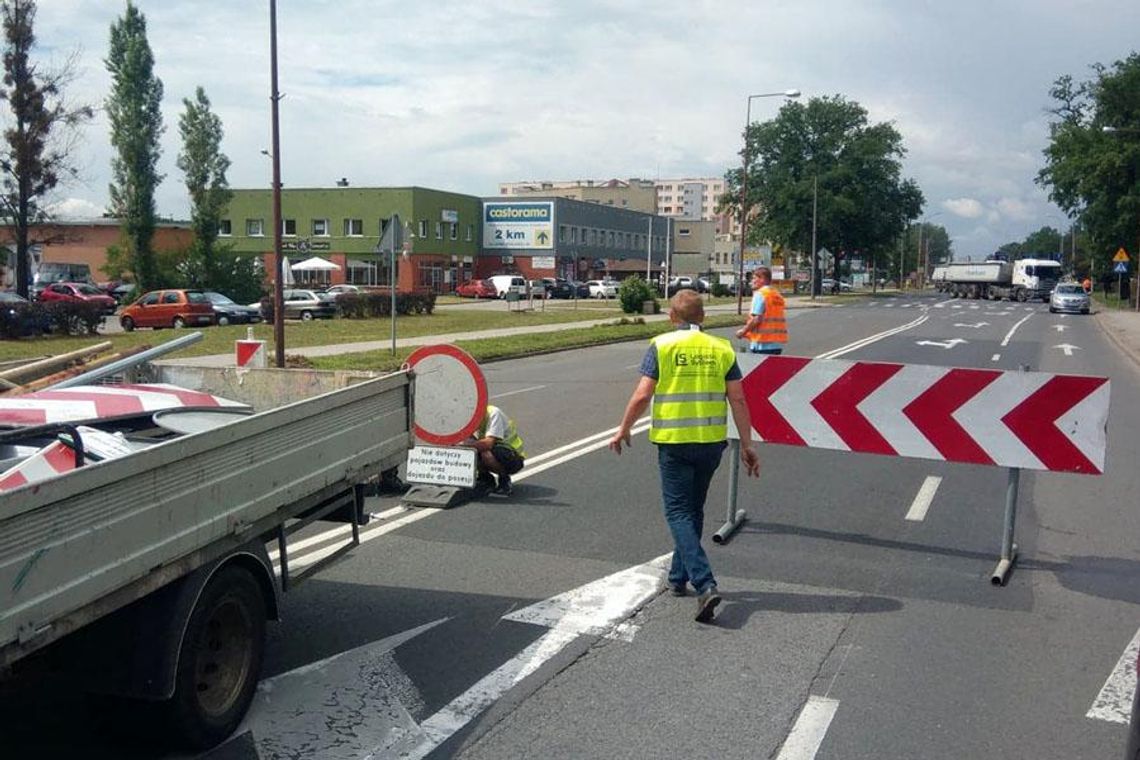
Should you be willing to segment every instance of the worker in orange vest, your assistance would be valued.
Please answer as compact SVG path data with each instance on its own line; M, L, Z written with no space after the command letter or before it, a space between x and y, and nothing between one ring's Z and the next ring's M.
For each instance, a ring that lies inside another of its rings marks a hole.
M736 335L749 341L749 351L753 353L766 354L781 354L788 338L785 313L785 301L781 293L771 285L771 270L767 267L758 267L753 273L752 283L753 296L749 319Z
M1092 290L1092 282L1090 278L1086 275L1081 284L1083 289L1086 294L1091 294Z

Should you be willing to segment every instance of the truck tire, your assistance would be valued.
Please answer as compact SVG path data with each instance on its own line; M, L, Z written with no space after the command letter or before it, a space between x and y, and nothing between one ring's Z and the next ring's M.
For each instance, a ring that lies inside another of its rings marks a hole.
M232 564L219 570L203 590L189 619L180 648L174 695L166 705L171 727L186 746L200 750L214 746L229 736L242 720L253 697L258 682L264 650L267 606L257 579L243 566Z
M1023 289L1020 288L1015 291L1016 300L1019 302L1024 303L1028 300L1028 296L1027 292Z

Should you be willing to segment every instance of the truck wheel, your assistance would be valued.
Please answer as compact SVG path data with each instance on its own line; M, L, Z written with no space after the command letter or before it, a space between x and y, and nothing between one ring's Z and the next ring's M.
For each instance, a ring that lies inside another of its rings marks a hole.
M1016 299L1018 302L1025 303L1028 299L1027 292L1023 289L1018 289L1016 292Z
M202 592L188 623L179 653L174 695L167 705L171 726L186 745L201 750L214 746L229 736L242 720L255 692L263 657L267 612L265 599L257 581L248 570L236 565L231 565L219 571Z

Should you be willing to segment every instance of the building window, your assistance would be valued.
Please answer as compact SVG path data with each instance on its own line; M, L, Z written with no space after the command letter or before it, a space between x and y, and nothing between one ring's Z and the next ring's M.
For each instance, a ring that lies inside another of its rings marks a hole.
M570 227L570 242L575 245L578 241L578 227Z
M285 236L296 236L296 219L282 219L282 234Z
M610 231L608 234L608 247L612 248L615 247L615 239L614 232Z
M682 237L686 237L690 236L691 232L690 228L678 227L677 234Z
M566 225L559 225L559 242L563 243L567 241L567 229Z
M597 231L594 229L589 229L589 243L592 247L597 245Z
M264 225L262 219L246 219L246 235L250 237L260 237L264 235Z
M419 237L426 240L428 232L428 221L425 219L421 219L419 223Z
M223 219L219 221L219 230L218 232L219 236L223 236L227 237L232 236L232 227L231 220L227 219Z
M443 235L443 221L437 221L435 228L435 236L437 240L442 240L444 236Z
M466 240L469 242L473 240L473 227L472 223L467 225Z
M450 239L453 240L458 240L458 223L451 222Z
M328 219L312 219L312 235L318 237L329 237L329 224Z
M343 233L345 237L358 237L363 236L363 221L360 219L355 219L345 218L343 221Z

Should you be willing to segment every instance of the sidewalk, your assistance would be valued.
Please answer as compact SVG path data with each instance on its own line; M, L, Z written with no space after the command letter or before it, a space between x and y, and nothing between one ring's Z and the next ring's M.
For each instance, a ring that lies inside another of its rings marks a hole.
M1140 313L1129 309L1107 309L1100 306L1095 313L1095 318L1110 340L1140 368Z
M609 315L604 318L590 319L575 322L492 329L455 333L424 335L407 338L397 338L396 343L397 348L479 339L552 332L563 330L610 324L622 317L641 317L647 322L656 322L668 320L667 313L653 315ZM286 347L286 354L316 357L390 349L392 344L390 338L385 340L315 346ZM220 367L233 366L236 360L233 353L180 358L164 359L158 363L177 365ZM722 304L708 307L706 314L736 314L736 304ZM798 303L789 298L788 309L827 307L831 304L813 302L805 299L805 303Z

